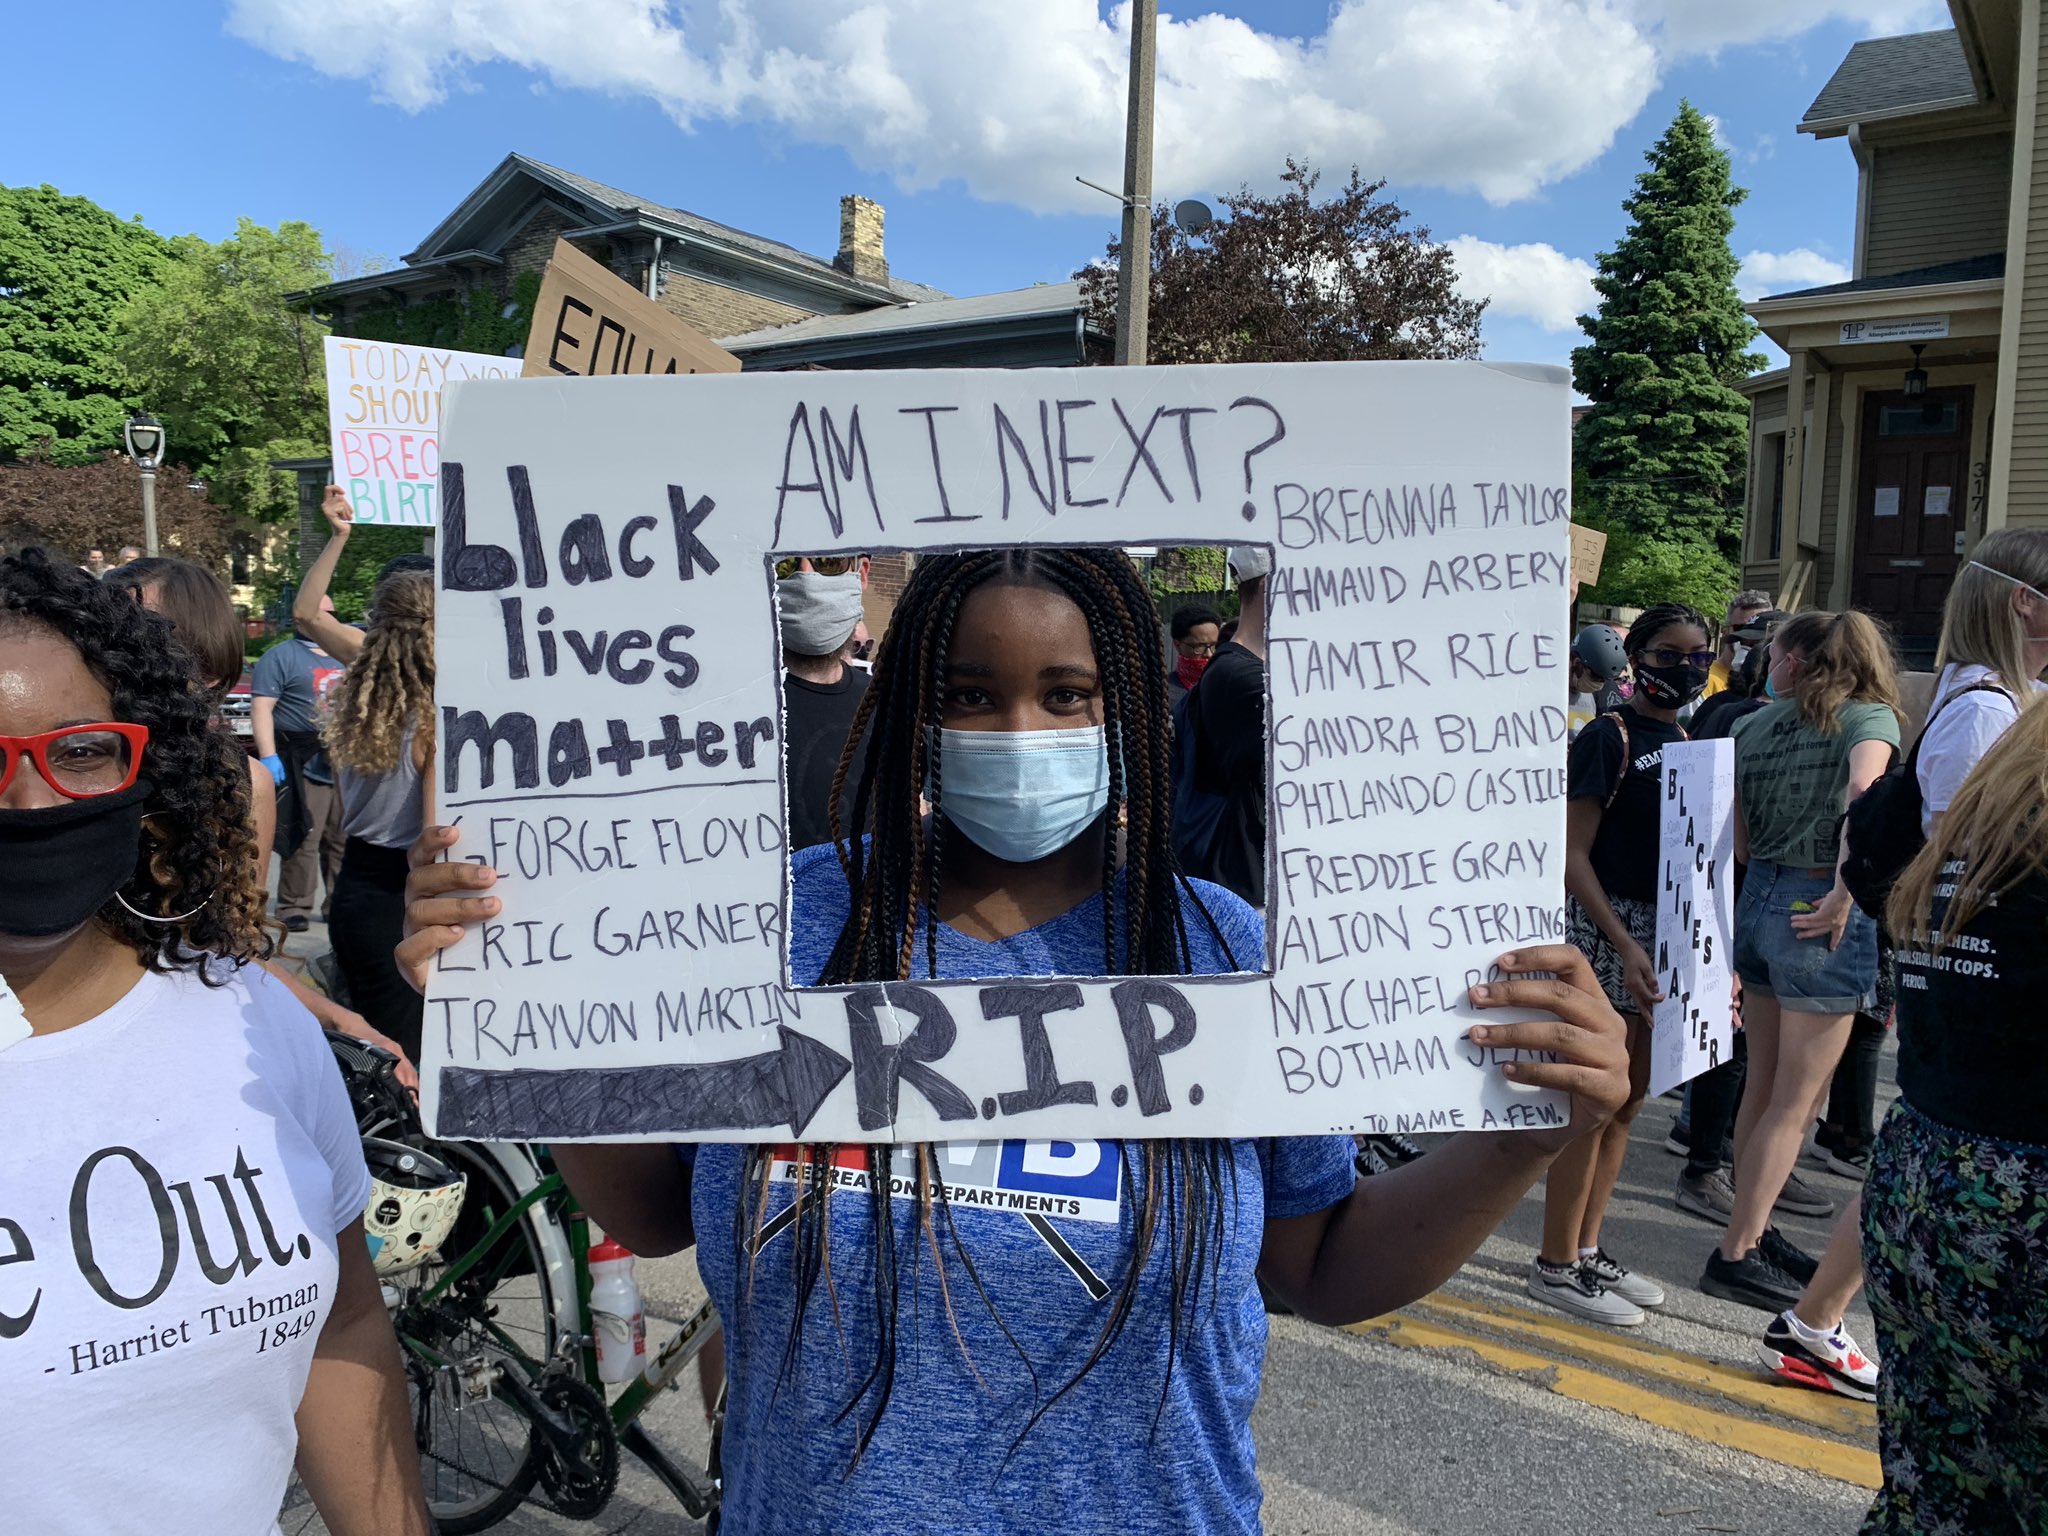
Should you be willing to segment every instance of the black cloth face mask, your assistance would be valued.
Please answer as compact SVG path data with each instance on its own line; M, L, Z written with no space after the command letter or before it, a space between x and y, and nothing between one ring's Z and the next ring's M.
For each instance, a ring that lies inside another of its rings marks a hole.
M139 858L144 810L154 786L143 780L123 791L36 809L0 809L0 936L49 937L69 933L85 925L134 875Z
M1662 708L1680 708L1696 699L1707 685L1710 676L1706 670L1687 664L1669 667L1653 667L1639 664L1635 669L1639 686L1650 702Z

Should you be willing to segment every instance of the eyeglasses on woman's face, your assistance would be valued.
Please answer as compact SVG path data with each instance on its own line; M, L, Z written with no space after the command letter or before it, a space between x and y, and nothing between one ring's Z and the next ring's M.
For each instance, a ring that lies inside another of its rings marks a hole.
M73 725L30 736L0 736L0 793L10 787L22 762L31 762L44 781L60 795L76 800L117 793L131 787L137 779L149 737L147 726L111 722Z
M1642 660L1655 667L1673 667L1689 665L1701 668L1710 668L1715 659L1715 652L1707 649L1691 650L1680 650L1669 647L1651 647L1640 653Z
M820 575L835 577L857 570L860 555L844 556L785 557L776 562L775 571L777 579L786 579L806 568Z

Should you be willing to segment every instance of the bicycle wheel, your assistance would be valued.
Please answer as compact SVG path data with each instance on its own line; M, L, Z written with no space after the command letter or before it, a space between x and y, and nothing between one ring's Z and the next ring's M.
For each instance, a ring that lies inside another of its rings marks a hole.
M570 1268L566 1240L548 1212L535 1205L479 1254L489 1229L538 1178L530 1164L505 1165L492 1149L469 1143L433 1143L434 1150L470 1180L456 1229L435 1260L394 1278L394 1321L406 1358L409 1392L429 1507L447 1536L480 1531L506 1518L531 1488L539 1471L531 1419L501 1390L508 1373L536 1383L564 1337L575 1299L559 1293ZM435 1298L427 1295L452 1265L475 1253L475 1265Z

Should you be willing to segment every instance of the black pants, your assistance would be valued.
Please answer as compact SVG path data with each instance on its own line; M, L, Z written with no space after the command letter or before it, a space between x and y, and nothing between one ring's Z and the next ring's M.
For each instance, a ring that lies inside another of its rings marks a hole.
M1696 1175L1712 1172L1723 1164L1746 1077L1747 1046L1745 1033L1736 1031L1730 1059L1694 1078L1690 1084L1690 1145L1685 1172Z
M329 930L334 953L349 992L351 1006L375 1028L398 1042L417 1065L422 1038L423 1000L400 975L393 954L402 934L407 850L382 847L357 838L348 839L333 899Z
M1881 1051L1887 1030L1883 1019L1859 1012L1853 1021L1851 1036L1832 1080L1825 1123L1833 1150L1839 1154L1869 1151L1875 1139L1875 1104Z

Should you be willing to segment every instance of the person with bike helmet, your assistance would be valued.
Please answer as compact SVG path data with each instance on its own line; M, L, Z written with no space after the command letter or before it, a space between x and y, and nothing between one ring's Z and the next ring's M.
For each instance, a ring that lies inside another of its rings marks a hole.
M361 1217L371 1184L348 1099L317 1024L256 962L270 953L252 850L248 770L232 739L210 727L211 701L167 623L120 590L34 548L0 561L0 1158L0 1386L10 1409L0 1462L10 1528L57 1536L146 1526L167 1536L270 1530L295 1462L333 1532L422 1535L428 1530L399 1355L366 1247Z
M1557 1058L1504 1066L1511 1081L1561 1087L1575 1096L1568 1128L1460 1136L1416 1163L1359 1181L1350 1137L888 1146L557 1146L560 1167L593 1219L639 1254L668 1253L691 1241L727 1331L723 1530L730 1536L896 1530L1253 1533L1260 1524L1251 1430L1268 1329L1255 1278L1305 1318L1335 1323L1376 1315L1430 1291L1467 1259L1563 1145L1599 1126L1627 1094L1620 1026L1578 955L1559 945L1504 955L1506 979L1473 989L1477 1007L1534 1006L1549 1019L1472 1028L1482 1046L1540 1043ZM793 854L789 967L798 984L1004 976L1231 973L1263 965L1263 926L1246 902L1178 873L1171 840L1165 664L1144 579L1120 550L1034 548L925 555L898 601L865 702L867 788L836 808L842 841ZM464 925L501 909L482 866L434 862L453 835L437 827L416 844L403 962L415 980ZM1054 1219L949 1196L1004 1160L1057 1159L1091 1172L1091 1210Z
M1632 1082L1628 1101L1598 1138L1587 1138L1564 1151L1546 1177L1544 1239L1525 1283L1536 1299L1591 1320L1621 1326L1636 1326L1665 1299L1661 1286L1612 1260L1601 1245L1601 1226L1626 1153L1629 1128L1647 1093L1650 1018L1662 994L1653 963L1664 747L1686 738L1677 713L1699 696L1712 656L1705 617L1688 605L1663 602L1637 617L1622 648L1637 685L1629 704L1600 715L1573 740L1568 756L1565 872L1567 931L1573 945L1585 956L1612 1006L1627 1020Z
M1622 637L1610 624L1598 623L1584 627L1573 640L1569 662L1569 735L1574 738L1593 718L1624 706L1631 694L1629 661Z

